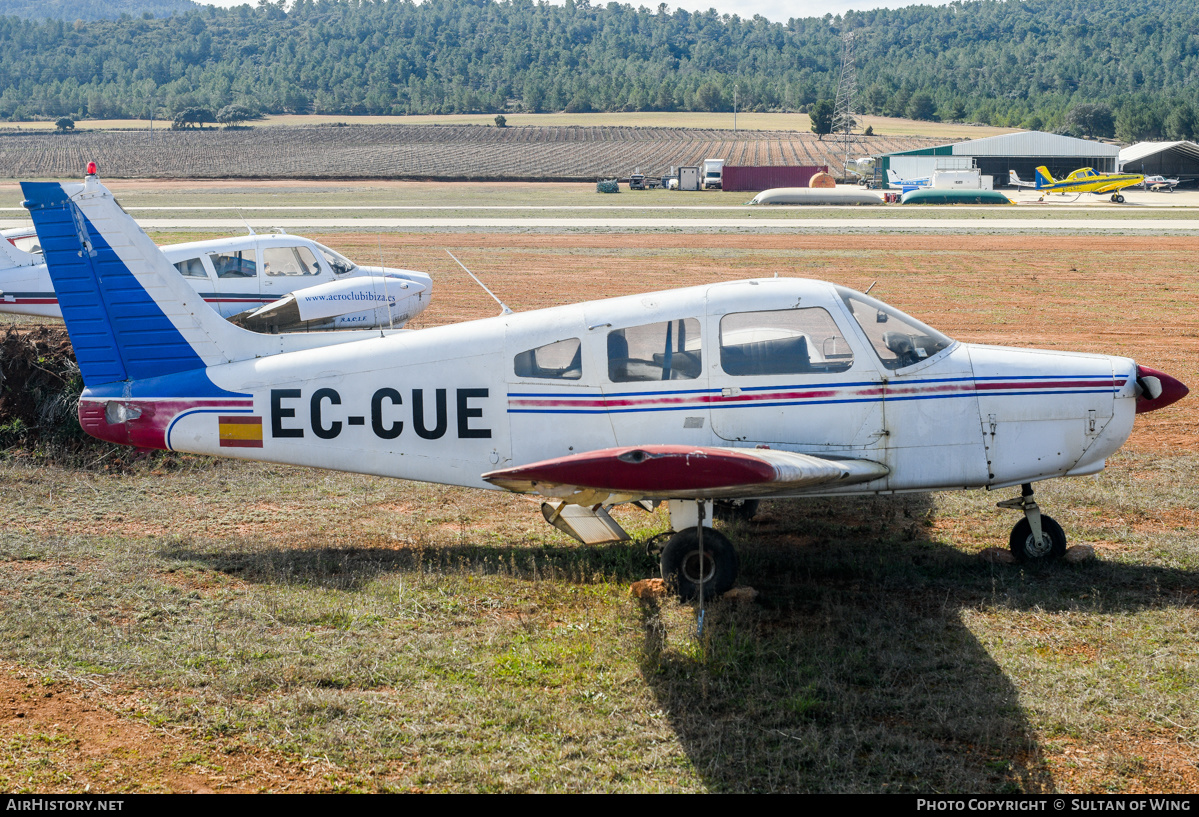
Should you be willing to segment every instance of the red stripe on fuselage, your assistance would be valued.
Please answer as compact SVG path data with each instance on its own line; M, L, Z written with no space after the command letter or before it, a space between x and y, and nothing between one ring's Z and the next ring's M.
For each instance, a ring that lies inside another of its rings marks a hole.
M868 397L892 397L918 395L937 396L941 395L1020 390L1050 390L1069 388L1118 388L1126 384L1126 379L1096 379L1092 380L1057 380L1002 382L969 382L906 386L832 387L804 390L786 390L746 393L737 395L699 394L678 396L612 397L589 395L578 397L565 396L545 399L509 398L510 408L581 408L604 409L677 405L681 406L713 404L748 404L786 400L806 400L827 399L842 395L847 399L860 399Z

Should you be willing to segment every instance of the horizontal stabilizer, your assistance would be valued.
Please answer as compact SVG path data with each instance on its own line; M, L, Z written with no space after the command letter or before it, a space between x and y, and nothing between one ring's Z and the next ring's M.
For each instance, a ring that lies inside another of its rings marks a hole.
M704 499L750 497L872 481L890 473L886 466L870 460L826 458L812 455L766 449L656 445L598 450L487 473L481 478L499 487L518 493L531 493L584 505L626 501L642 498L675 499Z

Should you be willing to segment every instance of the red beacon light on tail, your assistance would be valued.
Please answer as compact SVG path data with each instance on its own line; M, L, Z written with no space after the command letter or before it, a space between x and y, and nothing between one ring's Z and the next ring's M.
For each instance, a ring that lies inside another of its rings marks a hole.
M95 176L97 173L97 166L95 161L89 161L86 168L86 175L90 177L91 176Z

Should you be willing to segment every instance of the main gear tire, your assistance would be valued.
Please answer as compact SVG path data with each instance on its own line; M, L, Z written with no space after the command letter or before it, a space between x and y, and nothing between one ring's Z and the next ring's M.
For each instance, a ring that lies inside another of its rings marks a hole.
M681 600L686 601L698 598L701 576L705 600L718 597L733 587L739 571L739 559L732 543L720 533L710 528L703 529L703 557L701 562L697 529L693 527L676 533L668 541L661 553L661 570L663 578L671 589Z

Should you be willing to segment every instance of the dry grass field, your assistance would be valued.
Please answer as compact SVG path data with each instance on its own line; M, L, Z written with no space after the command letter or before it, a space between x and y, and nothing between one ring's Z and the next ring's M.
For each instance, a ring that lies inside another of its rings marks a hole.
M733 130L733 113L681 112L617 112L613 113L505 113L508 127L614 127L708 129ZM254 128L283 126L302 127L340 123L368 125L493 125L495 114L462 114L455 115L381 116L288 115L268 116L250 123ZM872 127L875 134L891 136L919 136L944 140L971 139L1013 132L1017 129L955 123L930 122L878 116L862 116L859 129ZM811 132L811 121L806 113L758 113L741 111L737 114L736 125L739 130ZM82 120L76 124L76 130L150 130L150 120ZM55 130L54 120L3 123L3 128L41 131ZM169 128L169 122L154 122L154 128Z
M17 447L0 454L0 784L7 791L411 791L1199 792L1199 496L1199 403L1194 395L1175 407L1140 418L1131 441L1101 475L1039 486L1037 501L1098 558L1083 564L1016 567L988 563L978 554L1005 541L1014 516L993 506L1012 492L766 503L758 519L729 532L742 552L742 583L759 591L756 601L714 603L700 638L691 606L631 599L628 584L655 573L643 542L664 526L654 514L621 513L636 543L581 548L543 523L535 505L509 496L292 468L101 448L77 467L47 463L43 452ZM1199 285L1194 239L1124 237L427 234L330 234L321 239L352 256L430 271L436 294L421 326L495 314L495 306L444 254L447 247L515 309L773 273L823 278L872 292L961 340L1124 354L1199 385Z
M447 180L592 180L615 176L625 178L638 170L649 176L664 176L672 166L698 166L707 158L725 158L730 164L827 166L840 175L845 154L833 140L821 140L809 132L661 126L544 124L501 128L479 124L411 124L330 123L290 127L188 130L83 130L69 134L0 130L0 178L26 179L76 176L88 161L96 161L107 178L212 178L353 179L431 178ZM871 154L943 144L948 138L893 134L859 137L853 155Z

